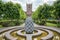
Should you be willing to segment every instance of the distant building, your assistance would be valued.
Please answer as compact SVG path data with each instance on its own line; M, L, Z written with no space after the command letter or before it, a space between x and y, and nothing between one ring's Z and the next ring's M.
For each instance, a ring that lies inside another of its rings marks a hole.
M27 15L27 16L31 16L32 12L32 4L26 4L27 8L27 13L26 11Z

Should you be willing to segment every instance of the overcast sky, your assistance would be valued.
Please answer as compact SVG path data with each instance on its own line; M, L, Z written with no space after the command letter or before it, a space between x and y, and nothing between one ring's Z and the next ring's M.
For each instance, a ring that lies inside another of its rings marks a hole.
M29 1L25 0L2 0L5 2L13 1L11 2L16 3L22 4L21 5L24 11L26 11L26 3L32 3L32 9L33 11L37 9L36 8L40 5L43 5L44 3L51 4L49 5L53 4L54 1L57 1L55 0L27 0Z

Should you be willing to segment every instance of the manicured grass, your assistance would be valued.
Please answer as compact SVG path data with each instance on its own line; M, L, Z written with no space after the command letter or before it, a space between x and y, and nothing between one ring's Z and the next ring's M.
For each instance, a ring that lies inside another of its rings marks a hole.
M56 27L57 25L58 24L48 23L47 21L46 25L49 26Z
M2 28L2 25L0 25L0 28Z

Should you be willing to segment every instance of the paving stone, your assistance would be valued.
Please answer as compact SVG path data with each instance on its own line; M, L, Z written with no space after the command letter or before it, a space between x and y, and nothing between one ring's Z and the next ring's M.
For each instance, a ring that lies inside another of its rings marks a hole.
M49 33L48 34L47 36L41 38L41 40L52 40L52 39L54 36L53 32L50 31L46 29L41 29L43 30Z
M14 30L11 30L5 33L5 38L8 40L16 40L18 39L13 37L13 35L12 37L10 33L15 30L17 29L12 29Z
M38 32L34 34L23 34L20 32L24 30L19 30L18 32L17 30L17 35L26 37L26 40L32 40L33 35L34 36L37 36L42 34L42 31L38 30L35 30Z

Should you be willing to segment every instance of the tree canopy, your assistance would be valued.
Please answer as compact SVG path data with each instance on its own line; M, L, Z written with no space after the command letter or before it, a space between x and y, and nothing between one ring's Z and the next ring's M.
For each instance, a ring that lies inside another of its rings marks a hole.
M36 18L41 19L46 19L44 18L49 19L51 18L54 19L60 18L60 0L58 0L53 3L55 4L50 5L46 4L40 5L39 6L33 14L33 18L36 19Z
M21 5L17 3L15 5L14 3L10 1L11 2L4 3L4 2L0 0L0 19L7 19L11 20L16 19L21 19L22 17L22 13L23 15L23 19L25 19L25 15L26 17L25 12L23 12Z

